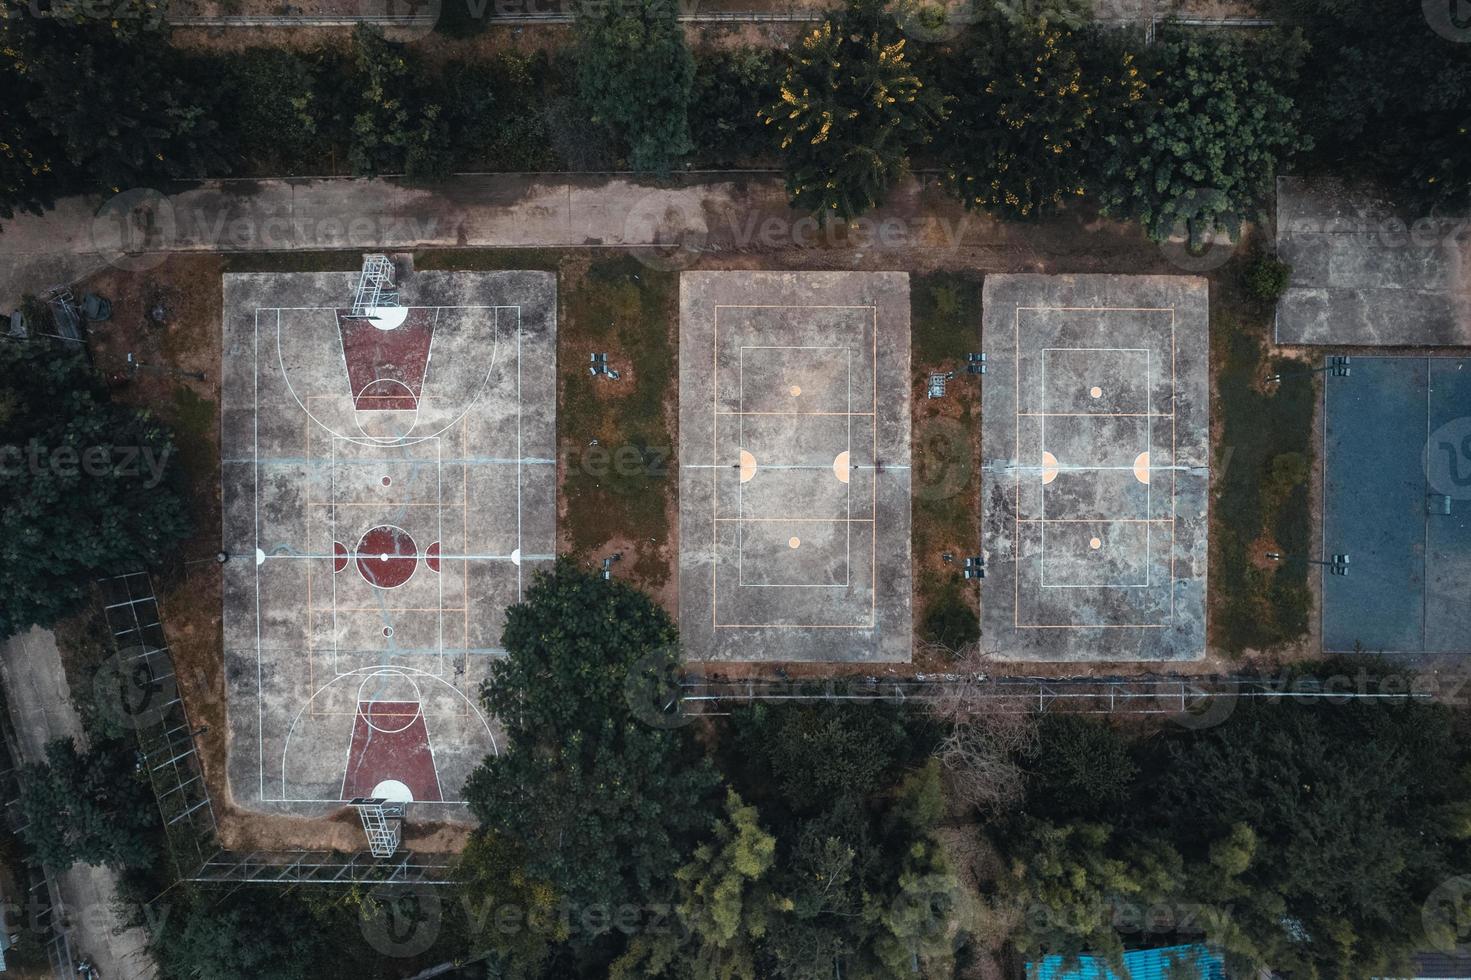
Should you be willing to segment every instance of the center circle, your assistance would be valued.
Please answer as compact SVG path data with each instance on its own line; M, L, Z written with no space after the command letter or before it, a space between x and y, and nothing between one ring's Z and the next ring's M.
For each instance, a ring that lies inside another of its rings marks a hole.
M365 532L356 549L356 564L361 575L369 584L379 588L393 588L402 585L412 577L418 565L417 546L407 531L392 525L379 525Z
M1102 393L1102 388L1095 386L1090 389L1089 393L1092 398L1097 399L1101 397Z
M1101 540L1097 537L1092 537L1089 542L1090 548L1096 550L1101 548Z
M801 542L799 537L793 536L788 541L789 548L795 549L799 547Z

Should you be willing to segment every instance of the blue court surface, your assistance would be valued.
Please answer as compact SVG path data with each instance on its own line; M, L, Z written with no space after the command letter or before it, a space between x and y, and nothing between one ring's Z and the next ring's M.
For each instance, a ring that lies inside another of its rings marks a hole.
M1325 375L1323 560L1337 553L1349 555L1348 575L1336 575L1323 567L1322 635L1324 651L1420 654L1471 653L1471 359L1442 357L1354 357L1349 378Z

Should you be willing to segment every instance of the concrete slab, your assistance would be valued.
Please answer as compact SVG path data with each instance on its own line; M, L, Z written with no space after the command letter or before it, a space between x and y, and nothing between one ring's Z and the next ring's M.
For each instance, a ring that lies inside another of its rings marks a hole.
M983 387L982 541L987 572L981 591L983 649L1002 659L1029 661L1162 661L1204 657L1209 445L1208 356L1208 296L1206 280L1191 277L997 275L984 280L982 342L990 368Z
M1322 572L1322 634L1324 651L1399 654L1471 654L1471 517L1471 359L1435 357L1354 357L1349 378L1324 377L1324 555L1349 554L1349 572L1343 577Z
M518 601L536 568L549 566L555 551L555 277L536 272L422 273L400 284L401 317L351 317L356 273L225 275L222 431L225 574L224 626L230 730L229 777L237 803L271 812L319 814L383 787L409 795L437 819L467 819L460 792L468 773L501 743L497 724L481 712L476 693L499 649L504 608Z
M730 661L908 661L911 649L909 326L908 275L901 273L686 272L681 278L680 438L680 625L686 659Z
M1290 284L1276 308L1277 343L1383 346L1471 346L1471 219L1408 216L1390 202L1334 182L1283 177L1278 180L1277 252L1293 269Z

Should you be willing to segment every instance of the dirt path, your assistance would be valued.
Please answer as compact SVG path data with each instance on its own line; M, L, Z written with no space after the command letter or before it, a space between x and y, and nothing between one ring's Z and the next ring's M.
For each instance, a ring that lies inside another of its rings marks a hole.
M0 670L24 763L43 761L45 744L62 737L82 738L82 726L70 700L70 692L53 632L38 629L10 638L0 650ZM116 876L110 869L78 865L57 876L63 903L62 920L67 923L73 947L92 962L104 980L154 980L158 970L146 951L147 935L140 928L125 928L113 908L118 899Z

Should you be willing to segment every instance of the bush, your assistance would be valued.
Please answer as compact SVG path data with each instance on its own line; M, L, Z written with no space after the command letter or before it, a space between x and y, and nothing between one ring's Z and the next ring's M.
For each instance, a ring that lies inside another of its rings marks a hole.
M1245 284L1249 293L1256 298L1265 302L1274 303L1287 288L1292 270L1290 265L1272 256L1264 255L1256 255L1248 265L1245 271Z
M702 161L719 166L731 166L772 154L776 148L770 128L763 123L756 107L769 104L777 97L777 69L772 51L760 48L742 48L704 53L697 58L694 90L690 107L690 131L696 150Z

